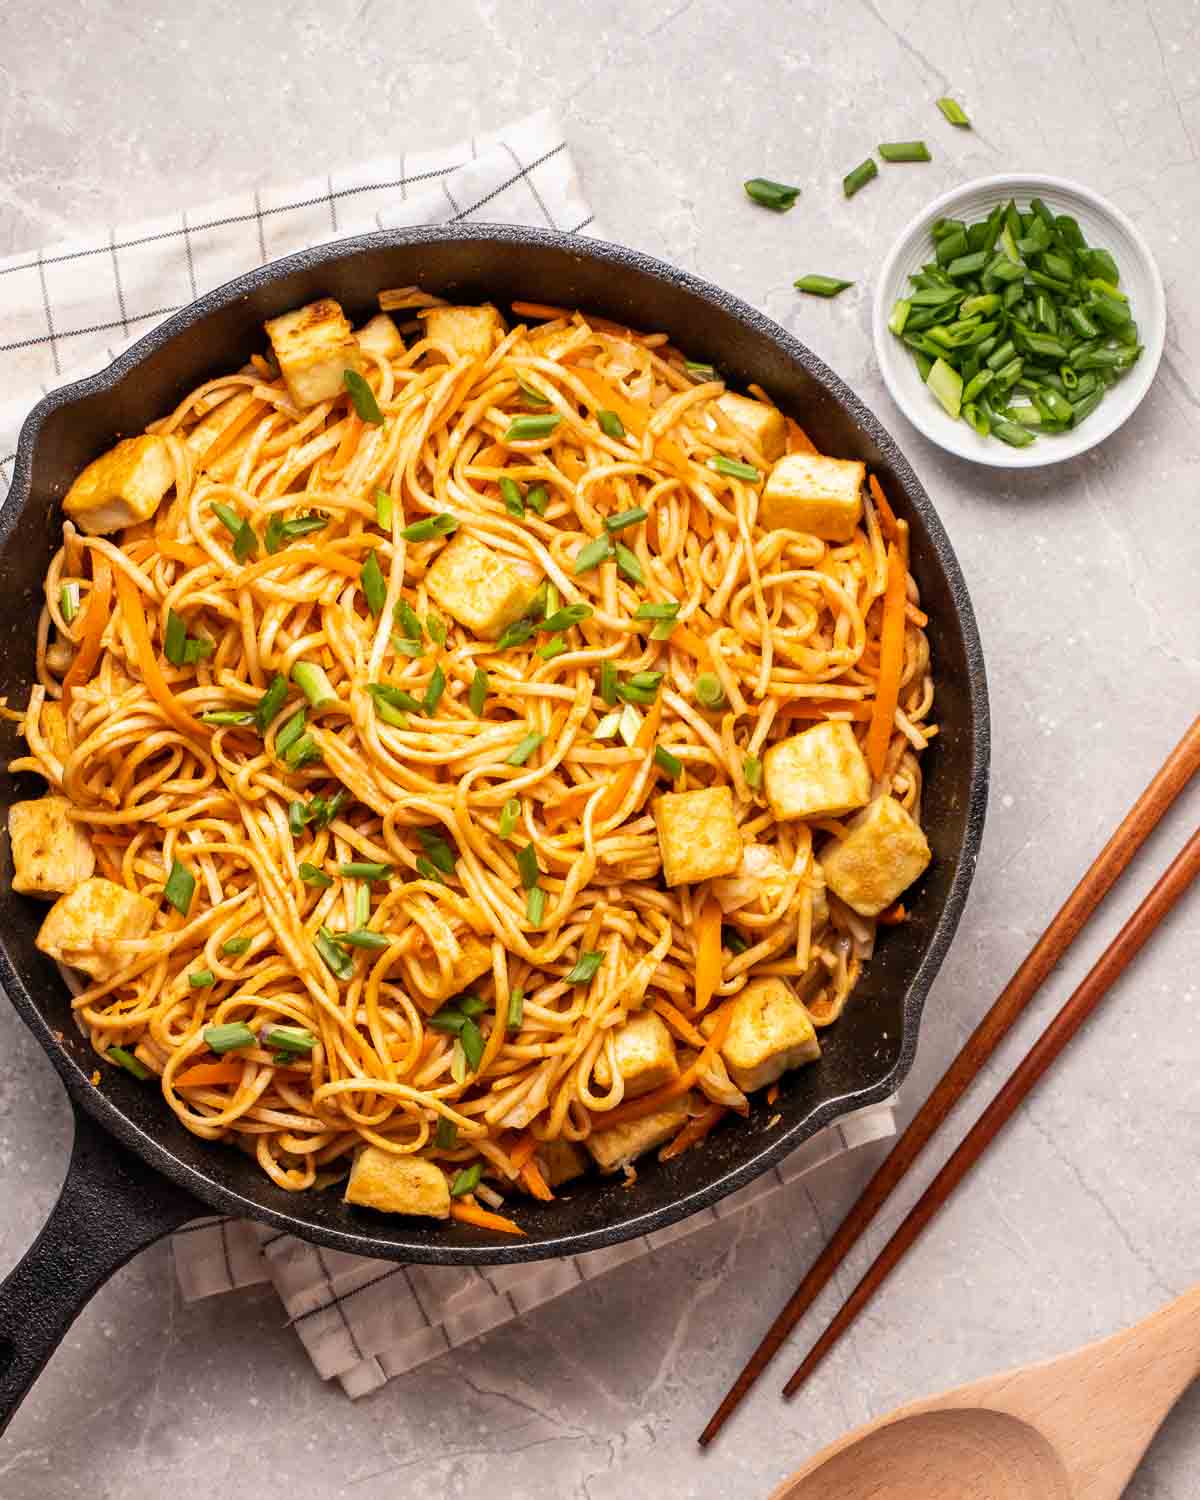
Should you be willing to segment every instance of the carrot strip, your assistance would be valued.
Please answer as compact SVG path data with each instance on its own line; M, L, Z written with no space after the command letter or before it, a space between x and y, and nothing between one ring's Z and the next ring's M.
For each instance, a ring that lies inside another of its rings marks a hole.
M266 379L270 379L274 378L274 374L268 361L262 356L258 354L252 354L250 358L250 362L256 371L258 373Z
M534 1162L530 1160L521 1168L520 1179L532 1196L542 1201L553 1201L554 1195Z
M197 566L211 561L208 554L199 547L169 539L159 539L156 544L157 550L163 555L191 566Z
M119 572L116 579L117 594L126 627L132 639L143 682L170 722L183 732L203 738L205 733L204 727L178 700L168 684L159 664L150 636L137 585L123 572Z
M780 720L796 718L805 719L822 719L833 713L841 713L856 721L869 722L872 716L872 705L864 700L829 700L801 699L792 701L780 707L776 716ZM673 634L672 639L679 634L678 628Z
M705 1073L726 1039L733 1016L732 1005L726 1004L716 1015L716 1023L712 1033L700 1055L672 1081L634 1100L621 1104L611 1111L593 1116L593 1127L604 1130L640 1119L657 1112L664 1105L689 1090L698 1078Z
M873 713L867 732L865 748L868 764L876 781L882 776L899 698L904 655L906 586L906 572L901 550L894 542L888 548L887 581L883 601L883 613L880 642L880 667Z
M525 1231L511 1219L488 1211L472 1204L457 1201L450 1204L450 1215L455 1219L479 1227L519 1236L525 1236Z
M190 1087L209 1086L239 1082L243 1075L243 1063L229 1060L225 1061L197 1064L177 1075L173 1080L175 1087Z
M334 456L332 468L337 469L344 469L348 463L357 444L364 424L353 411L346 419L346 424Z
M772 1106L777 1102L780 1092L778 1083L773 1083L768 1089L765 1096L766 1103Z
M676 1034L688 1045L703 1049L706 1040L686 1016L666 999L659 999L654 1002L653 1010L662 1017Z
M786 418L787 433L788 439L787 450L789 454L803 453L814 454L818 451L805 432L792 418Z
M622 396L614 386L594 370L581 368L576 371L577 376L587 387L595 399L596 410L603 408L614 411L628 430L641 437L653 413L649 408L634 403ZM659 438L656 443L656 453L686 479L688 475L687 459L676 443L669 439Z
M703 666L708 667L712 665L710 652L705 642L686 625L678 625L671 634L670 641L672 647L681 646Z
M895 539L898 526L897 519L876 477L873 473L868 480L869 491L879 513L881 527L886 538L890 541Z
M314 563L356 579L361 571L361 563L328 547L301 546L281 549L278 553L267 556L245 568L239 576L239 583L243 585L281 566L299 563ZM369 544L369 539L364 535L364 546Z
M722 961L721 930L722 910L715 898L709 897L704 903L696 922L697 955L695 981L695 1007L698 1014L706 1010L722 980Z
M104 631L109 617L113 577L111 565L103 556L94 553L93 580L76 654L64 679L62 687L64 711L69 707L73 690L88 679L99 655Z
M899 925L907 921L907 912L902 902L897 902L878 914L877 921L886 925Z
M659 1153L659 1161L666 1161L680 1154L705 1137L724 1116L728 1111L727 1106L712 1104L698 1116L688 1121L679 1132Z
M522 318L530 318L542 320L553 320L559 318L569 318L573 315L570 310L552 305L535 302L515 301L510 304L514 314Z
M612 816L620 807L633 784L641 767L641 762L632 762L621 768L600 798L596 812L596 821L603 821ZM652 747L662 715L663 701L660 692L651 711L642 722L632 748L647 752Z
M236 439L242 435L247 427L264 411L267 404L256 397L210 443L197 462L197 470L208 467L231 447Z
M549 827L556 828L562 823L569 820L597 790L598 783L594 781L573 787L556 802L542 808L542 817Z
M519 1171L531 1158L537 1146L537 1142L531 1132L526 1131L508 1154L511 1163Z

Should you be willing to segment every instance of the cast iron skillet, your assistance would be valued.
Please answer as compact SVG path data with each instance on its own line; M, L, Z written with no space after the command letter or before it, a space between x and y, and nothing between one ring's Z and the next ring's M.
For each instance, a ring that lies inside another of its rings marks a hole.
M912 527L912 565L921 590L938 678L938 734L927 755L924 815L935 859L907 904L914 919L886 933L847 1013L825 1036L822 1062L786 1077L774 1128L766 1107L666 1165L643 1163L633 1188L589 1178L554 1204L521 1203L525 1240L494 1237L466 1226L387 1218L349 1209L335 1192L297 1196L278 1190L241 1153L204 1144L181 1128L154 1088L110 1067L91 1085L96 1059L74 1025L62 978L33 945L45 906L12 893L8 840L0 844L0 982L64 1080L76 1115L75 1149L61 1197L36 1243L0 1290L0 1424L7 1420L84 1303L111 1273L142 1247L207 1210L249 1216L324 1246L395 1260L446 1264L518 1262L591 1250L669 1225L754 1180L821 1126L892 1094L910 1069L924 1000L959 920L979 850L985 808L989 731L985 674L975 620L957 561L929 499L893 441L855 395L806 348L751 307L679 270L628 249L544 231L467 225L381 233L316 248L263 267L209 294L163 323L104 372L46 397L29 416L21 435L12 490L0 522L5 587L0 595L0 693L24 703L33 673L33 638L44 571L60 532L59 500L80 469L121 435L138 432L199 382L234 367L264 345L263 320L326 294L338 299L355 319L375 311L378 290L413 283L462 301L529 299L585 308L643 329L666 330L690 356L715 362L734 386L757 382L802 423L821 451L866 461ZM43 791L41 780L0 774L0 808Z

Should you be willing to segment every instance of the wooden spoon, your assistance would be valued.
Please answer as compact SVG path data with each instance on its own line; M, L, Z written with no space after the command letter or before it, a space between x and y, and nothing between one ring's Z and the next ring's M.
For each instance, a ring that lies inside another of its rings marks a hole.
M830 1445L772 1492L771 1500L1025 1500L1118 1500L1164 1417L1200 1371L1200 1290L1199 1286L1132 1328L1062 1357L994 1376L897 1410Z

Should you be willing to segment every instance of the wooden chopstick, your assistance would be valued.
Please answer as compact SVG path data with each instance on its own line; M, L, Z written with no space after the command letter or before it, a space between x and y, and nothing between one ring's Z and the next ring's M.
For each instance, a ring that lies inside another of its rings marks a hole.
M1035 944L883 1162L769 1329L698 1438L703 1447L712 1441L807 1310L1007 1034L1161 818L1200 767L1200 719L1198 715Z
M1200 830L1198 826L1171 865L1043 1033L908 1214L784 1388L784 1395L793 1396L827 1355L949 1197L983 1155L1015 1111L1085 1023L1109 989L1200 871Z

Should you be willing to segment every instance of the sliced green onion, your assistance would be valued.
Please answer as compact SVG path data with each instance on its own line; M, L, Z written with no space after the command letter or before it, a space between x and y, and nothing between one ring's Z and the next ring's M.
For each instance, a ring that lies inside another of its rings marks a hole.
M241 710L214 710L202 712L199 716L203 722L219 726L239 726L251 724L254 720L254 715L251 711Z
M419 659L423 654L423 648L420 642L412 639L403 638L396 632L392 632L391 643L396 654L412 659Z
M933 159L925 142L918 140L904 142L882 143L877 148L880 155L887 163L904 163L927 162Z
M253 1046L257 1040L254 1033L246 1023L227 1023L206 1027L203 1032L203 1040L210 1050L218 1054Z
M448 874L453 874L455 867L455 854L440 828L419 827L416 834L426 853L435 866Z
M546 901L546 895L542 887L538 886L528 892L526 910L527 920L532 927L540 928L544 920Z
M240 955L246 952L251 944L251 938L243 936L237 936L223 942L221 952L226 955Z
M418 642L422 639L423 631L421 620L409 603L402 598L397 603L394 610L394 618L407 639Z
M535 628L533 622L526 618L521 618L509 625L496 642L494 650L503 651L513 646L523 644L533 635Z
M444 691L446 680L444 671L440 665L434 668L422 700L422 709L425 714L431 716L435 712Z
M372 931L364 926L359 926L349 931L335 934L335 941L342 945L374 951L380 951L388 947L391 941L386 935Z
M742 766L744 779L749 787L753 790L757 790L760 786L762 781L762 763L758 758L751 756L744 756Z
M206 969L189 972L188 977L189 986L194 989L198 989L212 987L215 983L215 977L212 971Z
M265 735L267 729L282 708L287 696L287 679L281 674L276 674L253 712L255 722L260 732Z
M484 1048L484 1042L481 1031L475 1021L467 1018L458 1036L467 1063L472 1072L477 1070L482 1059Z
M450 1195L455 1198L460 1197L472 1192L478 1185L482 1176L482 1166L478 1163L474 1163L469 1167L458 1172L450 1188Z
M309 862L302 862L297 869L303 883L318 888L327 888L333 885L333 880L321 870Z
M354 968L353 958L336 941L327 927L321 925L314 938L314 947L325 965L336 978L346 980L353 976Z
M940 357L934 363L926 383L950 417L957 419L960 413L962 400L963 384L961 375Z
M542 611L544 620L549 622L559 611L561 602L559 592L556 586L547 580L544 584L545 592ZM545 624L542 628L548 628Z
M265 531L264 540L267 552L274 555L293 539L325 528L329 523L329 518L319 513L311 513L284 521L280 515L272 515L268 521Z
M266 1047L297 1054L311 1052L316 1044L317 1038L307 1030L298 1026L277 1025L265 1029L262 1033L262 1041Z
M844 196L848 198L853 196L870 181L878 175L878 169L874 159L869 157L857 166L843 178L843 188Z
M641 562L633 552L623 544L618 542L615 546L615 556L618 569L628 580L638 585L644 584L645 577Z
M444 1031L457 1035L461 1030L467 1018L459 1008L455 1002L451 1001L441 1007L428 1019L427 1024L435 1029Z
M676 617L681 606L677 601L645 602L636 608L634 614L634 619L651 620L672 620Z
M730 477L737 477L756 484L761 477L758 470L753 466L737 460L732 460L720 454L707 460L707 467L714 471Z
M349 879L358 879L371 882L385 880L392 874L393 866L388 863L354 861L342 863L338 867L339 876Z
M395 710L413 713L421 713L421 702L410 694L389 684L379 683L367 684L367 691L374 701L376 710L383 717L387 717L380 712L383 705ZM400 727L407 727L402 720Z
M143 1081L150 1077L151 1073L133 1053L122 1047L114 1046L108 1049L104 1056L114 1061L138 1080Z
M477 668L474 673L468 693L468 704L475 717L482 718L489 689L489 676L483 668Z
M190 638L185 642L184 653L184 664L193 665L211 655L215 648L212 640L204 638Z
M887 325L890 331L898 337L903 333L912 305L910 301L905 299L899 299L894 303Z
M601 662L600 670L599 691L602 701L611 707L616 705L618 701L617 692L618 680L615 664L610 660L606 659Z
M500 813L498 833L502 839L508 839L516 827L520 814L520 801L515 798L510 798L505 803Z
M794 281L795 288L800 292L831 299L855 283L851 281L811 272Z
M661 620L654 625L649 634L650 640L655 641L669 640L679 621L672 620Z
M524 990L520 987L514 987L510 993L507 1020L507 1030L512 1031L519 1031L523 1023L524 999Z
M605 955L604 951L582 951L576 962L564 977L566 983L579 984L589 983L595 975L603 962Z
M368 883L359 883L355 891L354 927L358 929L364 927L369 923L371 906L370 893L370 887Z
M603 523L608 533L616 533L630 526L635 525L647 519L649 512L644 508L639 506L606 518Z
M302 691L312 707L317 708L338 701L338 697L322 667L314 663L305 661L297 661L292 668L292 679Z
M422 518L401 530L400 535L404 540L415 543L431 540L438 537L451 535L457 528L458 520L449 513L440 513L435 516Z
M447 635L447 626L444 620L435 612L431 611L426 617L425 628L432 641L438 646L444 646Z
M592 617L595 611L590 604L578 603L565 606L547 617L540 628L548 632L555 633L563 631Z
M544 484L538 484L529 489L524 498L526 506L540 516L544 516L549 503L549 494Z
M302 835L307 822L307 811L306 806L303 802L296 800L289 803L288 814L288 822L289 830L294 838Z
M457 1144L458 1133L456 1123L439 1115L435 1128L433 1139L435 1149L444 1150L452 1150Z
M749 945L736 929L730 926L723 925L721 929L722 945L736 956L746 951Z
M243 562L258 555L258 542L257 537L248 521L239 516L232 508L219 502L212 502L210 507L233 537L233 550L236 560Z
M952 97L940 97L936 102L938 107L946 119L951 125L961 128L970 128L970 121L961 106Z
M801 192L801 188L786 185L763 178L752 178L744 182L744 188L748 196L759 205L780 213L790 210L794 205Z
M306 709L301 707L285 723L278 731L275 738L275 749L278 756L286 757L288 753L300 740L304 733L306 722Z
M384 419L373 390L363 376L348 367L343 372L343 381L355 410L361 420L371 425L382 425Z
M613 556L613 545L607 534L586 543L577 553L573 566L574 575L579 575L592 570Z
M617 733L621 715L614 711L602 717L593 732L592 738L601 741L614 738Z
M182 915L187 916L191 905L196 883L194 875L177 859L173 859L163 890L164 899Z
M716 368L710 363L685 360L684 368L687 375L694 383L708 383L719 379Z
M567 652L569 648L566 642L560 636L556 636L536 647L535 654L544 660L550 661Z
M636 709L632 704L626 703L620 713L618 722L620 736L626 747L631 748L635 745L642 721Z
M525 505L520 488L511 478L504 476L499 479L499 488L506 511L515 518L523 518L525 514Z
M536 850L532 844L527 844L516 852L516 861L523 889L529 890L538 884L540 872L537 860Z
M60 613L67 624L71 624L78 614L80 606L80 591L78 583L73 582L62 585L60 589L59 602Z
M625 428L618 414L614 411L607 409L598 409L596 413L598 422L603 432L608 436L619 441L625 437Z
M695 680L693 690L696 701L704 709L711 712L723 708L726 703L725 693L719 677L712 673L700 673Z
M446 881L441 871L426 857L420 856L415 859L415 867L417 872L422 878L440 885L445 885Z
M171 608L168 613L163 642L163 651L168 661L175 666L183 666L185 662L185 654L187 639L186 622Z
M513 419L503 435L503 442L508 443L541 439L550 436L561 422L561 415L555 414L520 416Z
M511 766L518 767L523 766L545 738L543 734L531 731L524 736L513 750L505 759L505 763Z
M518 384L521 395L526 404L534 408L544 408L550 404L549 399L544 393L523 379L519 377Z
M381 614L386 600L387 586L376 552L371 550L360 571L360 583L369 608L372 614L377 617Z
M679 759L660 745L656 745L654 752L654 762L675 781L682 774L683 764Z
M392 495L381 488L376 488L374 497L376 514L376 523L381 529L390 532L393 524L394 508Z
M284 754L283 759L290 769L299 770L321 758L321 751L314 738L311 734L305 734L301 739L291 746Z

